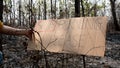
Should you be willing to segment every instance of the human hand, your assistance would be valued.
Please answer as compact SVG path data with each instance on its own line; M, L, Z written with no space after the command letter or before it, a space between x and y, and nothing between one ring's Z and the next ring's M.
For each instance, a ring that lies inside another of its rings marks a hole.
M33 30L29 29L26 31L26 36L31 40L32 40Z

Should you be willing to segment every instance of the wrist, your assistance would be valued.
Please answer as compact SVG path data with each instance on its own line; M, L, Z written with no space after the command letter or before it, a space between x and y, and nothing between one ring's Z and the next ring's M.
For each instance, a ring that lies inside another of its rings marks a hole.
M33 31L29 29L30 30L26 30L26 34L25 35L31 40L32 39L32 35Z

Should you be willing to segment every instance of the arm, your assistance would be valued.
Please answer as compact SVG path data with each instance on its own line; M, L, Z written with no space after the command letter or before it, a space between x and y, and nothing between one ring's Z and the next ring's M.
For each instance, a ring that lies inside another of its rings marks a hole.
M29 30L24 29L20 29L7 26L3 25L3 26L0 31L0 33L11 35L26 35L28 31Z
M32 35L32 31L31 30L23 29L14 28L9 26L3 25L0 29L0 33L10 35L24 35L31 39Z

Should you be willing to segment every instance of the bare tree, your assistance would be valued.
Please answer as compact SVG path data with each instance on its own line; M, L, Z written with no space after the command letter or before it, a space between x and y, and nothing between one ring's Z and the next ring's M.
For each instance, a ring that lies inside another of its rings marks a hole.
M94 16L97 16L97 4L95 2L94 12Z
M15 7L14 5L13 14L13 20L14 18L13 23L14 25L15 21ZM15 0L13 0L13 4L15 5Z
M47 10L46 5L46 0L44 0L44 19L46 19Z
M81 0L82 11L82 15L84 18L85 14L84 11L84 7L83 0Z
M67 5L67 1L65 0L65 6L66 18L68 18L68 10Z
M21 0L19 0L19 24L21 27Z
M52 0L51 1L51 18L53 18L53 13L52 4L53 4Z
M38 14L38 19L40 19L40 17L41 13L40 15L41 11L40 2L39 3Z
M0 20L3 21L3 15L2 17L3 11L3 0L0 0ZM0 51L3 51L2 42L2 37L0 33ZM4 66L0 67L3 68L3 67ZM2 59L2 58L1 57L1 59Z
M116 0L110 0L111 8L111 10L112 14L115 27L116 30L119 31L120 31L120 29L116 15L116 11L115 4Z
M3 10L3 0L0 0L0 20L3 21L3 16L2 18ZM0 51L4 50L2 48L2 37L0 33Z
M56 18L56 0L55 1L55 7L54 18Z
M75 0L75 17L80 17L80 0Z

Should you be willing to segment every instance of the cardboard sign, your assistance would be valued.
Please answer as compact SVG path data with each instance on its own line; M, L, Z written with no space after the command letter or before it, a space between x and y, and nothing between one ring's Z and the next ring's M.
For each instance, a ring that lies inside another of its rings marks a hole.
M80 17L82 18L78 18L62 19L56 19L42 20L38 20L34 28L35 31L34 36L35 36L32 41L30 41L28 46L28 50L39 50L44 49L51 52L63 53L80 54L94 56L104 56L105 48L105 43L106 31L107 17Z

